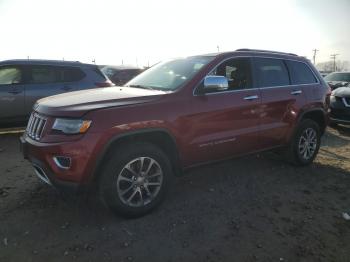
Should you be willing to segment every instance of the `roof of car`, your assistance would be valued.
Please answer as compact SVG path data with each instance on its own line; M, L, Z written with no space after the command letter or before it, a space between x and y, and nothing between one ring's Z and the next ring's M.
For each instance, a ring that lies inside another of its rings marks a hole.
M243 54L254 55L262 55L260 54L269 55L284 56L296 58L304 58L293 53L282 52L278 51L268 50L254 49L242 48L232 51L220 52L204 54L201 56L226 56L231 55L245 53Z
M11 60L8 60L0 61L0 64L15 65L19 64L24 65L68 65L72 66L73 65L77 66L86 65L93 65L91 64L85 64L78 61L71 61L57 60L53 60L35 59L15 59Z

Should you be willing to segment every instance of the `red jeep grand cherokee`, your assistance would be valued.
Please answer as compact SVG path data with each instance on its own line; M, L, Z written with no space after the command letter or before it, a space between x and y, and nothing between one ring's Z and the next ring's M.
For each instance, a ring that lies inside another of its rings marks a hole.
M24 156L32 163L37 175L48 184L62 188L96 186L103 199L111 209L128 216L144 215L161 202L173 176L190 167L239 155L277 148L283 148L287 154L288 160L297 165L307 165L313 161L319 149L321 136L327 126L330 89L317 71L307 59L291 54L260 50L241 49L231 52L194 56L160 63L142 73L122 87L78 91L39 100L35 106L25 133L21 138Z

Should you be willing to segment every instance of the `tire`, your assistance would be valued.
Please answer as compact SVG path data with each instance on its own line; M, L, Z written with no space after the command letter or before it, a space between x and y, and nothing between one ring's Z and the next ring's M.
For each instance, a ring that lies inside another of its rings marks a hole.
M317 155L320 146L321 138L321 134L319 125L315 121L308 119L304 119L300 123L291 140L286 151L286 157L288 161L297 166L305 166L311 164Z
M109 157L99 181L99 192L102 199L112 211L126 217L137 217L145 215L158 206L164 198L173 177L171 165L167 156L157 147L150 143L137 143L125 145L114 151Z

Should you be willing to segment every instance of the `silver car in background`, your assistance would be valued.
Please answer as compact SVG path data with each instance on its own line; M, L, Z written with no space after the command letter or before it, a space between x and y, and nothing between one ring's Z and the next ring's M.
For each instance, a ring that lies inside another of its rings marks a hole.
M49 96L61 93L86 89L113 86L112 82L104 75L96 65L65 61L45 60L8 60L0 62L0 127L22 124L28 119L33 106L38 99Z

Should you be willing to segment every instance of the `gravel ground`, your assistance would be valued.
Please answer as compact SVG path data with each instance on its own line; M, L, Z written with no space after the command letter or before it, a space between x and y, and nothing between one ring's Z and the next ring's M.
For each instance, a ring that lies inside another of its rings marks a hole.
M298 168L286 164L276 154L268 153L245 157L193 169L177 180L167 198L159 208L145 217L129 220L116 216L100 205L86 201L83 197L63 196L40 182L35 176L29 163L21 158L18 148L18 135L0 135L0 261L181 261L332 261L341 262L350 261L350 222L342 218L342 212L350 212L350 128L339 127L335 129L328 129L323 139L323 145L314 164L308 167Z

